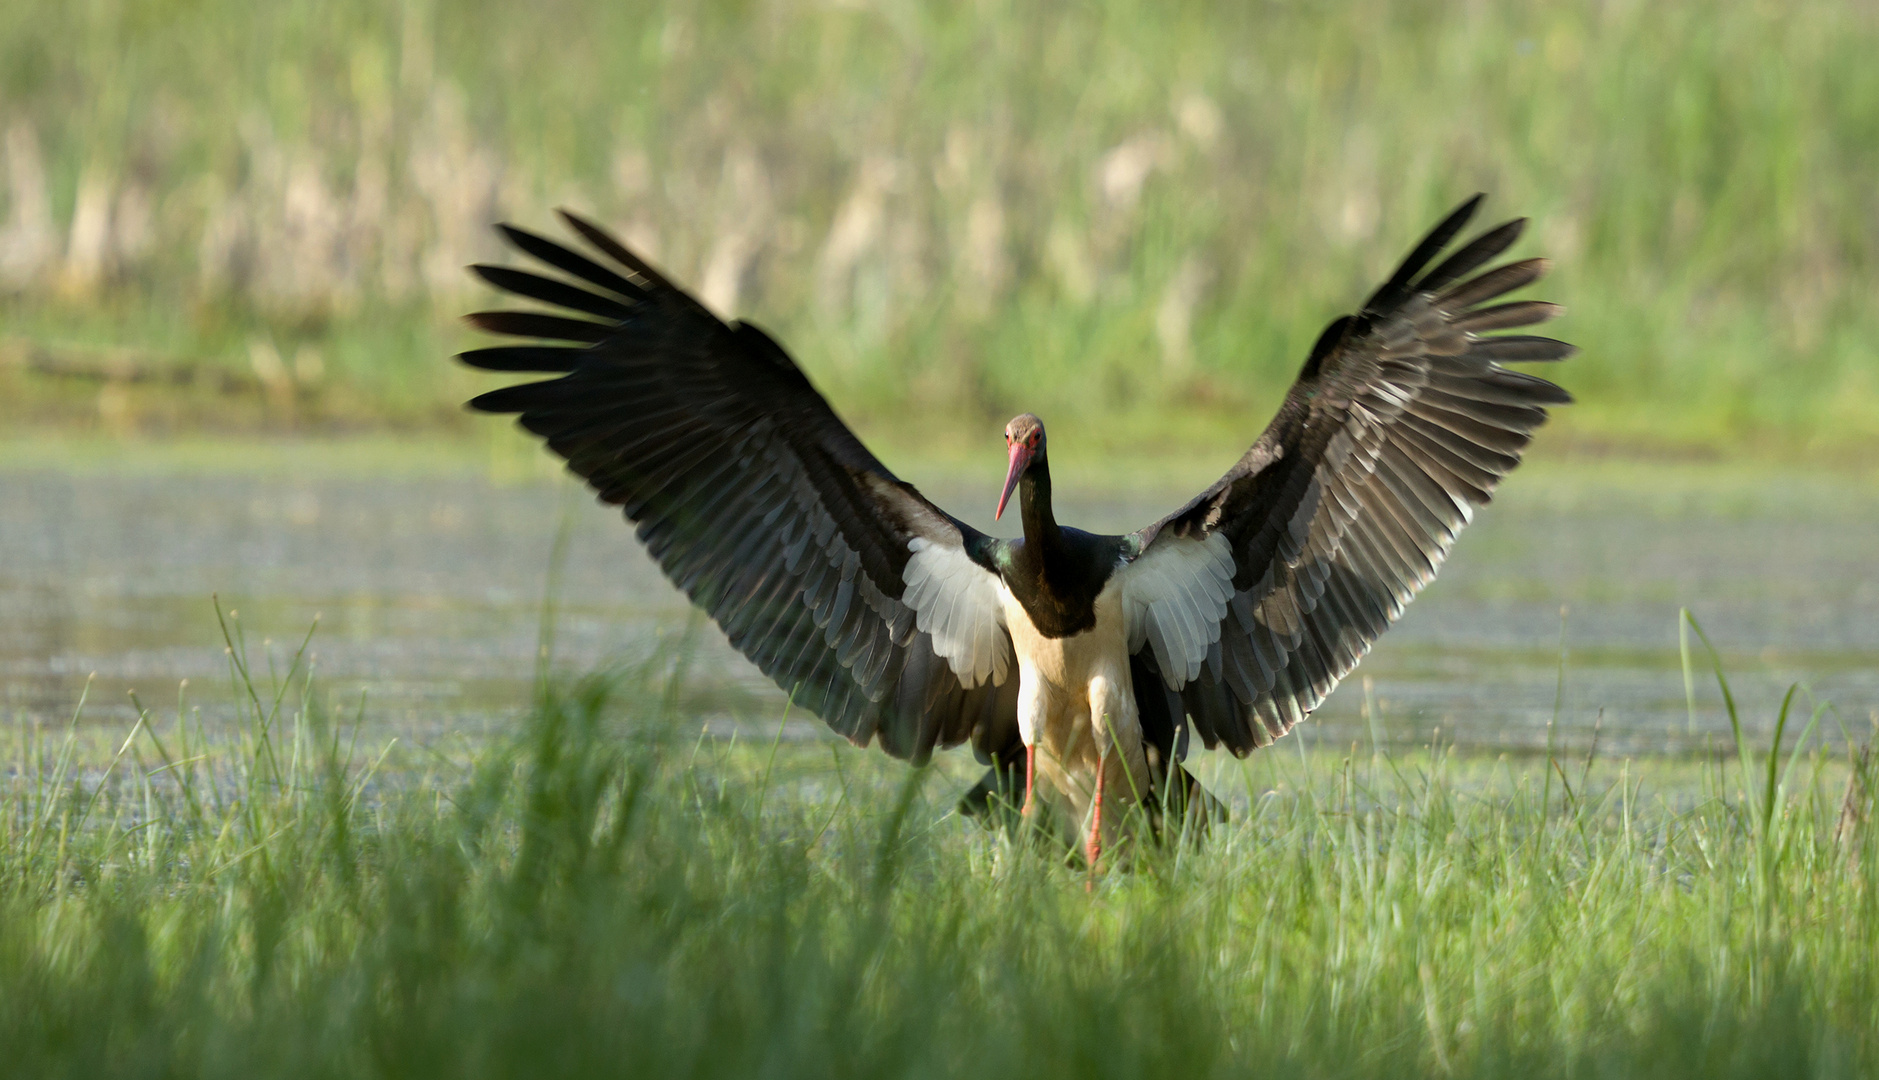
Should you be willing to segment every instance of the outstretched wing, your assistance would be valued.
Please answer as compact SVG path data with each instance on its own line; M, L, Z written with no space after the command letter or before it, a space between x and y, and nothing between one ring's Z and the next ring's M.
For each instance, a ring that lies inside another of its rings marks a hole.
M718 623L733 644L803 707L860 746L874 737L894 756L923 761L934 748L967 740L992 754L1016 738L1016 688L996 578L984 563L998 543L946 514L886 469L845 426L788 355L768 336L747 322L727 325L600 229L564 211L563 217L612 267L519 228L499 227L515 247L567 276L551 277L509 267L472 267L489 284L562 311L486 312L467 317L483 330L537 341L464 352L462 361L490 371L552 373L559 377L484 393L470 405L485 412L514 413L608 502L619 505L665 573Z
M1576 350L1550 338L1486 333L1543 322L1561 313L1556 305L1533 301L1479 306L1540 278L1548 267L1541 258L1507 264L1461 281L1514 243L1526 222L1518 219L1486 232L1425 274L1424 269L1461 230L1482 200L1477 194L1438 225L1356 315L1336 319L1322 334L1272 424L1225 477L1181 510L1133 536L1137 558L1121 571L1134 653L1156 677L1155 685L1137 685L1138 700L1162 695L1173 718L1186 713L1209 748L1221 743L1241 755L1282 735L1315 709L1436 572L1462 526L1515 465L1548 406L1570 403L1570 395L1551 382L1503 368L1500 362L1564 360Z

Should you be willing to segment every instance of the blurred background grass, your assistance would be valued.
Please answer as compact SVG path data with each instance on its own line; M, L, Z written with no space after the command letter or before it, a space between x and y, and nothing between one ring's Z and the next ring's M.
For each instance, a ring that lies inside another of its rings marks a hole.
M452 317L487 300L461 267L501 255L487 224L499 218L549 230L553 205L580 208L614 226L724 312L765 323L869 435L940 450L1025 407L1083 443L1175 449L1255 432L1323 323L1359 299L1441 212L1476 189L1492 192L1489 214L1535 218L1519 253L1553 256L1557 272L1536 293L1571 307L1558 332L1586 350L1558 375L1582 399L1551 437L1581 447L1656 452L1774 451L1817 460L1856 457L1879 437L1879 266L1879 8L1847 3L1224 3L1112 0L1060 10L1019 3L706 3L86 0L0 7L0 411L8 423L134 431L464 427L456 402L484 383L443 360L472 339Z

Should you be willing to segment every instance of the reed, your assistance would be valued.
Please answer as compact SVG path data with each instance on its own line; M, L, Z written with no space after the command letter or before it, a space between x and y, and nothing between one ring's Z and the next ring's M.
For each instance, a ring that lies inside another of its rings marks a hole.
M1277 399L1319 328L1363 294L1437 214L1477 188L1494 192L1491 212L1534 216L1530 250L1559 260L1545 294L1573 308L1560 332L1586 348L1561 376L1584 400L1564 423L1585 442L1843 451L1879 433L1873 364L1876 220L1869 179L1879 168L1879 21L1867 6L1812 0L1777 7L1692 0L1668 4L1227 3L1107 1L1062 12L1013 3L495 3L99 0L83 4L13 4L0 14L0 351L53 415L133 431L141 424L276 427L312 420L339 425L445 422L470 382L441 361L466 338L449 320L480 299L461 267L499 253L486 225L500 217L549 228L548 207L567 203L610 221L724 312L767 322L865 426L921 408L922 438L1023 404L1092 442L1176 444L1242 430ZM128 352L148 370L140 380L59 358ZM244 410L216 396L221 371L271 406ZM183 367L197 405L164 411L180 393L162 373ZM77 373L77 391L45 389L57 372Z

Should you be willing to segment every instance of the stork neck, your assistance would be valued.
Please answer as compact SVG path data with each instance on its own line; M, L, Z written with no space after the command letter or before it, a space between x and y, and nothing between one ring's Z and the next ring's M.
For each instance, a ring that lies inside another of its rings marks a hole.
M1054 517L1051 498L1051 482L1047 461L1038 461L1022 475L1019 488L1023 529L1027 546L1032 546L1041 553L1059 550L1064 546L1062 533Z
M1048 639L1063 639L1091 629L1096 625L1095 600L1116 565L1116 549L1085 533L1059 527L1052 513L1050 473L1040 460L1020 476L1018 492L1025 538L1009 549L1010 559L1001 568L1000 575L1035 630Z

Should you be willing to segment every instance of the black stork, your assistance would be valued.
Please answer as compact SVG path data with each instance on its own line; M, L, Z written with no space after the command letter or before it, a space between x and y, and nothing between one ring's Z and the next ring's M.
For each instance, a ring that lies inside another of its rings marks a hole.
M1475 212L1479 194L1448 215L1355 314L1335 319L1317 340L1274 420L1219 481L1172 514L1130 535L1098 535L1059 525L1053 514L1045 425L1027 413L1006 425L1009 465L998 514L1016 489L1024 537L995 539L954 518L889 471L847 428L784 349L750 322L724 322L603 230L568 212L561 216L609 265L517 227L498 227L515 247L566 277L482 264L471 269L494 287L562 310L471 314L468 321L488 332L533 340L461 354L478 369L558 375L479 395L473 409L513 414L628 518L663 571L783 690L850 740L914 762L966 741L994 768L966 802L1021 798L1028 817L1042 795L1078 821L1092 868L1134 808L1195 788L1180 765L1190 733L1241 756L1282 736L1314 710L1435 573L1460 529L1514 466L1549 407L1572 400L1556 385L1501 363L1562 360L1576 350L1552 338L1488 333L1545 322L1562 309L1536 300L1481 306L1542 277L1546 260L1517 261L1474 275L1520 236L1524 218L1488 230L1428 270Z

